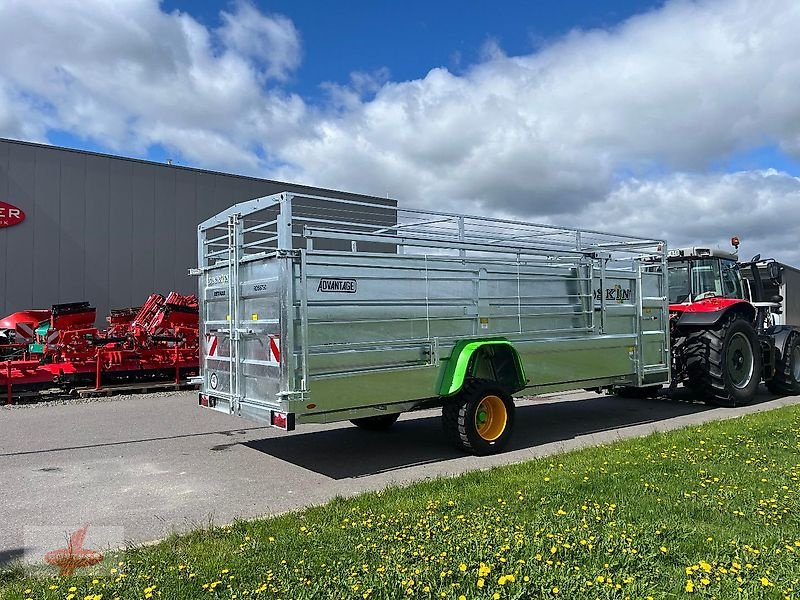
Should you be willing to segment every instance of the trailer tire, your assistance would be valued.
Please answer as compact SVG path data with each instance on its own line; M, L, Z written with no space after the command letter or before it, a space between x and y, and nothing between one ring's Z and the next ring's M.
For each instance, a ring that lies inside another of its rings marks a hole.
M775 365L775 376L766 384L771 393L779 394L788 394L795 395L800 394L800 335L797 333L792 333L787 341L784 351L781 354Z
M442 418L443 431L447 439L458 449L478 455L488 455L501 452L509 442L513 429L515 413L515 407L511 395L495 383L491 381L476 379L466 381L457 396L444 404Z
M709 403L726 407L749 405L754 400L761 378L761 355L759 341L753 326L740 315L733 314L726 318L715 328L692 332L687 335L684 353L689 381L689 386L702 394Z
M392 427L399 417L399 413L392 414L379 415L354 419L350 422L358 427L358 428L370 431L385 431Z

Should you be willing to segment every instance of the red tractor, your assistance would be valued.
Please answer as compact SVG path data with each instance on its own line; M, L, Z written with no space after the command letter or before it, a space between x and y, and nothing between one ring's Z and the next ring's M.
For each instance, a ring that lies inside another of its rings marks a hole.
M715 249L695 247L670 251L668 261L670 332L672 344L672 386L683 383L711 403L730 407L748 404L753 401L760 382L764 380L771 392L783 394L800 394L800 328L786 325L769 326L771 313L780 311L783 300L779 295L765 299L761 276L762 269L773 283L781 283L781 267L773 260L760 261L760 255L745 263L738 262L736 254ZM748 279L744 279L741 272L749 269ZM738 246L738 240L733 238L734 246Z

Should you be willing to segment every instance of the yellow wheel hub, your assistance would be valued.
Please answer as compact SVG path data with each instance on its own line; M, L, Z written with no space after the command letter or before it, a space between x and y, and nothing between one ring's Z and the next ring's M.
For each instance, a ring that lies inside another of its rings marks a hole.
M481 438L487 441L493 441L499 438L506 428L508 416L506 408L502 399L493 395L489 395L482 399L477 408L475 415L475 427L477 432Z

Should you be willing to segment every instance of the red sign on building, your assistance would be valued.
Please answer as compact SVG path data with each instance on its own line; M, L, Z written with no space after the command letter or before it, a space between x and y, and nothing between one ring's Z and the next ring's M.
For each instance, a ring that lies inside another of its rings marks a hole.
M24 221L25 217L24 211L16 206L0 201L0 228L8 227L16 225Z

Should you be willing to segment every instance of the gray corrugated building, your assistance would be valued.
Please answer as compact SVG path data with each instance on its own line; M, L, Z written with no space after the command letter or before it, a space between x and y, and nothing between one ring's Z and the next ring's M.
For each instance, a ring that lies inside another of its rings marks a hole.
M196 293L197 280L187 275L188 268L196 265L196 227L201 221L238 202L283 191L344 198L395 205L395 201L317 188L5 139L0 139L0 200L24 210L25 220L17 225L0 228L0 317L26 308L47 308L54 303L88 301L96 306L99 321L112 309L141 304L151 292Z

